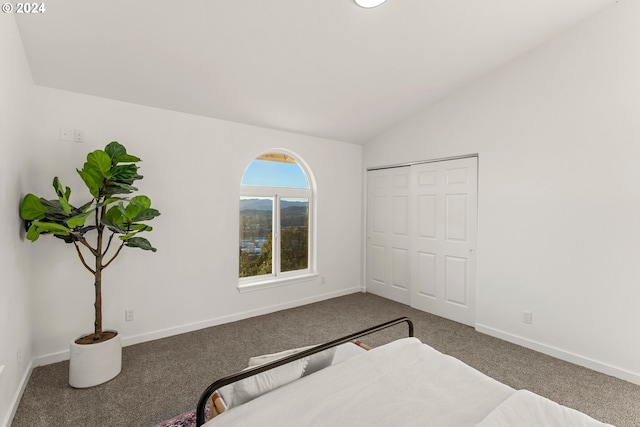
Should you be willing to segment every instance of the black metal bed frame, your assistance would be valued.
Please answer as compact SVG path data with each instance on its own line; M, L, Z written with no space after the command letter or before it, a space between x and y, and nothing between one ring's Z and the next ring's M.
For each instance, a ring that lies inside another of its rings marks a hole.
M196 427L200 427L206 422L205 417L205 412L206 406L210 398L215 391L222 387L269 370L323 351L328 349L354 340L362 337L402 323L407 323L408 327L408 337L414 337L414 329L413 322L407 317L401 317L343 337L294 354L275 361L254 367L220 379L214 382L207 387L201 395L198 402L196 412Z

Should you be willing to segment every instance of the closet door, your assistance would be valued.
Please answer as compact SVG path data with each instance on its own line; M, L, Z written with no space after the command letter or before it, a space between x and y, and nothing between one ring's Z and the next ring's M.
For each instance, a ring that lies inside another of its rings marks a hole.
M455 321L470 325L475 324L476 288L477 201L477 157L466 158L369 171L367 175L367 231L366 254L366 283L367 291Z
M366 286L368 292L406 304L410 303L410 275L411 263L410 259L411 225L409 220L410 210L410 186L411 170L409 166L369 171L367 175L367 233L366 252L367 256L366 273Z
M476 288L477 207L477 157L468 158L421 164L412 166L411 176L413 189L412 195L415 217L415 230L412 237L411 296L411 306L455 321L470 325L475 324Z

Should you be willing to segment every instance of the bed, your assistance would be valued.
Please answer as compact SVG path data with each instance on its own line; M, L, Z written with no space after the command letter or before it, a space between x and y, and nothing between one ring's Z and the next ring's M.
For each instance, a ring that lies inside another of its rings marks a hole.
M517 427L565 427L569 426L592 427L611 426L595 420L582 413L525 390L516 390L485 375L456 359L441 353L413 337L413 325L408 318L399 318L324 344L255 358L246 370L214 382L203 392L198 402L196 426L216 427L243 426L279 427L284 426L358 426ZM364 336L403 323L408 325L408 336L367 351L349 344ZM333 354L328 365L305 376L307 365L326 360L328 354ZM208 405L213 418L205 420Z

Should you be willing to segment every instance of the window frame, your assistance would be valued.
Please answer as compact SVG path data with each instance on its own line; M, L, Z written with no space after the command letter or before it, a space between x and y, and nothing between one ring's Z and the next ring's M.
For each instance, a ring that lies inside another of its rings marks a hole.
M268 197L273 198L272 225L272 273L263 275L238 278L238 291L244 292L315 280L318 276L316 269L316 263L315 242L316 238L315 213L315 193L311 175L308 169L297 157L287 153L283 153L293 158L301 169L307 178L308 188L277 187L271 186L247 186L240 184L238 202L243 197ZM308 202L308 228L307 269L281 272L281 220L280 206L282 198L306 198ZM270 150L264 153L282 153L282 151ZM249 164L255 160L257 155Z

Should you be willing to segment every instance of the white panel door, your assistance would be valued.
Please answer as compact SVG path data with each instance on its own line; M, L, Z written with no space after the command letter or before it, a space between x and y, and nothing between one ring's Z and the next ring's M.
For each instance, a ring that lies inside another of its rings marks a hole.
M412 221L415 225L415 232L412 239L411 274L411 306L455 321L470 325L475 324L476 288L477 205L477 157L414 165L411 169L413 204Z
M370 171L367 176L367 257L366 286L368 292L406 304L410 303L411 260L410 262L411 226L409 221L410 209L410 195L411 173L410 167L403 167Z

